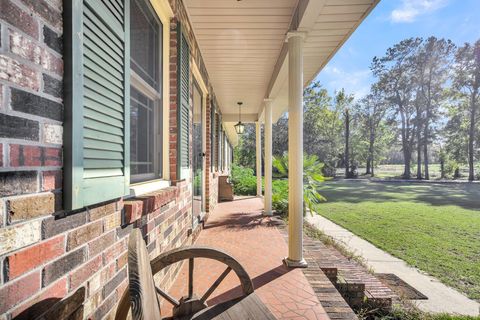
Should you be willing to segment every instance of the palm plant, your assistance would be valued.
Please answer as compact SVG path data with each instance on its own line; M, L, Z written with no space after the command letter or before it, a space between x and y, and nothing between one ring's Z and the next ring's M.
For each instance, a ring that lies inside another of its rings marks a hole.
M322 202L326 201L326 198L321 195L318 190L322 182L328 179L323 176L322 171L324 164L319 161L317 156L304 154L303 161L303 186L304 208L304 213L308 209L313 214L316 210L316 206ZM277 171L279 176L284 178L288 177L288 154L284 154L283 156L275 156L272 165Z

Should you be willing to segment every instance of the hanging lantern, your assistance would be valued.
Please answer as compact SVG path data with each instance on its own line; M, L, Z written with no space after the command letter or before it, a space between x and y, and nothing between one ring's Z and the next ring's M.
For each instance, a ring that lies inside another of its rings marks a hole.
M241 121L241 107L243 103L242 102L238 102L239 112L239 122L234 126L235 128L236 133L240 135L244 133L245 127L245 126Z

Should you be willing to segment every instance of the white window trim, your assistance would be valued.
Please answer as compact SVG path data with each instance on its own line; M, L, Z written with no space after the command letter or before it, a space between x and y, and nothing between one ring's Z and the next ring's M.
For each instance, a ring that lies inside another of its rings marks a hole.
M139 196L157 191L171 186L171 182L167 180L159 179L158 180L154 180L140 183L134 184L130 186L130 196L135 196L133 197Z
M169 65L170 55L170 19L174 16L173 11L170 6L168 0L149 0L155 12L163 25L162 64L162 95L163 111L162 140L163 144L162 161L162 179L153 180L139 183L130 184L130 196L138 196L160 190L171 186L170 175L169 142L170 95L170 69ZM135 75L131 78L139 85L142 85L143 79L138 79Z

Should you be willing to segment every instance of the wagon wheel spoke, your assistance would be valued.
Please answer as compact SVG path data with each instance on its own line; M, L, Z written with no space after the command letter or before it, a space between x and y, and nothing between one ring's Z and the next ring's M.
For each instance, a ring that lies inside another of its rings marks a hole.
M230 272L232 269L231 267L227 267L223 272L212 285L202 297L201 296L200 302L203 303L204 303L208 298L215 290Z
M159 294L169 302L176 307L180 305L179 301L174 298L170 295L159 288L157 287L155 287L156 290L158 294Z
M188 298L192 298L193 296L193 280L194 262L194 258L189 258L189 266L188 285Z

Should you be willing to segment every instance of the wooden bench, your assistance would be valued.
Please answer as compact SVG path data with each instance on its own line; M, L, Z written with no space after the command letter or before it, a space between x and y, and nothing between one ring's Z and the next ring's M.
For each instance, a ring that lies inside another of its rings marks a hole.
M139 229L134 229L129 236L128 257L128 266L129 286L120 300L115 319L122 320L127 318L149 320L162 320L160 309L159 296L173 305L173 317L163 319L194 319L198 320L217 319L241 320L252 319L276 319L254 292L253 284L245 269L233 257L222 251L206 247L192 246L175 249L162 254L150 262L146 246ZM189 270L188 283L188 295L177 300L162 289L155 286L153 275L173 264L188 259ZM193 290L194 258L204 258L213 259L225 264L226 268L208 290L200 296L195 295ZM232 270L237 275L242 289L242 295L235 299L211 306L207 305L206 301L215 290Z

